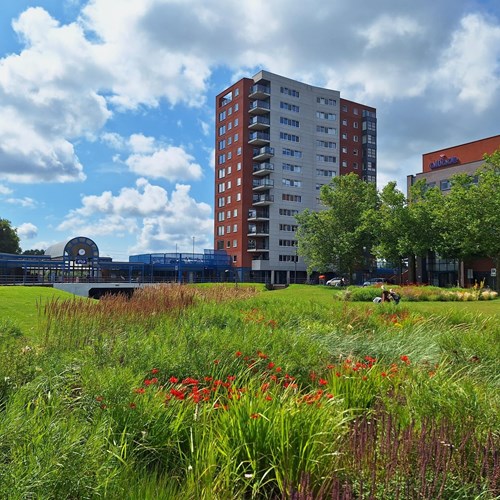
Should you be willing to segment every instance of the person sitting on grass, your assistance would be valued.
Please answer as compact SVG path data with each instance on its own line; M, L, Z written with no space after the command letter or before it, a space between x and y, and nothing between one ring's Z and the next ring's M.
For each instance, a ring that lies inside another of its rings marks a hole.
M400 296L391 288L389 291L390 300L392 300L397 304L398 304L400 300Z

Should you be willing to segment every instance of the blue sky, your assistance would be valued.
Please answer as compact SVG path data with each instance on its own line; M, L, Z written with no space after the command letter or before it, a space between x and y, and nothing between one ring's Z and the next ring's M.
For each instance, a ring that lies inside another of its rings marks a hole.
M14 0L0 3L0 217L10 220L20 236L22 249L41 248L79 235L95 240L102 254L124 261L133 253L191 251L194 235L196 252L212 247L213 192L214 96L238 78L255 74L260 68L308 83L341 91L341 96L378 108L378 187L394 179L404 191L406 175L420 171L422 153L499 134L500 98L500 6L497 1L448 0L411 2L406 0L339 0L335 2L286 0L217 0Z

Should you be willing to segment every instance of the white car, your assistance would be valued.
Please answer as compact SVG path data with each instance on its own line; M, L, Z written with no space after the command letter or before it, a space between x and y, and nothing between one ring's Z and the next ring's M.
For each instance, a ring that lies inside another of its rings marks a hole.
M334 286L338 287L343 285L343 281L342 278L332 278L326 282L326 285L330 286Z

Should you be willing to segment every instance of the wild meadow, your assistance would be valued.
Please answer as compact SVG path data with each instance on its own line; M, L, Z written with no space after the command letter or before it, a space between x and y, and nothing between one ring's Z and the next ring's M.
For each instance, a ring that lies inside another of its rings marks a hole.
M420 302L403 299L399 305L344 300L343 292L321 287L295 285L280 291L241 285L197 286L162 285L137 291L133 297L111 296L95 301L62 296L39 297L33 305L19 304L17 313L0 316L0 498L261 499L499 499L500 495L500 301ZM34 311L32 325L15 319Z

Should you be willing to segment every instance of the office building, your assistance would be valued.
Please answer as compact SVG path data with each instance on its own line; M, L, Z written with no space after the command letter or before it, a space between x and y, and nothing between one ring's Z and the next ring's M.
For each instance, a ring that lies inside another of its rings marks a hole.
M306 278L306 266L297 253L295 232L297 228L296 215L305 209L321 210L319 195L321 186L330 182L333 177L354 172L368 182L376 182L376 112L374 108L341 98L339 91L309 85L265 71L261 71L252 78L243 78L216 96L215 191L214 249L225 250L231 256L233 268L241 281L251 280L275 283L303 282Z
M429 187L438 187L445 195L450 189L453 175L466 173L474 180L476 171L484 162L483 155L491 154L500 147L500 135L495 136L437 150L422 155L422 172L407 176L407 192L410 197L411 186L421 179L425 179L426 183ZM455 285L459 282L470 286L477 282L482 282L493 287L495 286L496 272L492 259L487 258L471 259L460 263L457 259L443 259L431 252L425 259L417 259L415 270L410 268L409 280L413 282L427 283L439 286Z

